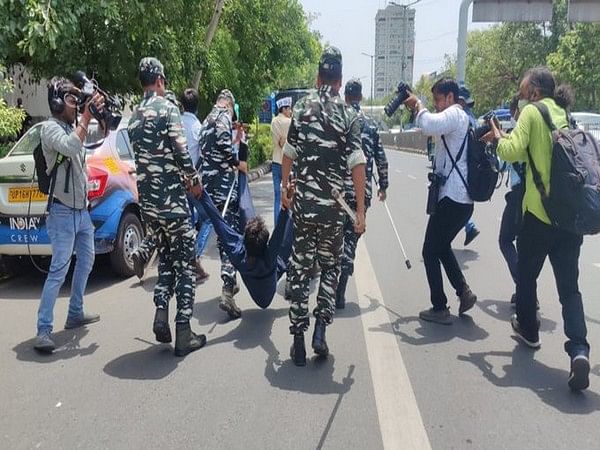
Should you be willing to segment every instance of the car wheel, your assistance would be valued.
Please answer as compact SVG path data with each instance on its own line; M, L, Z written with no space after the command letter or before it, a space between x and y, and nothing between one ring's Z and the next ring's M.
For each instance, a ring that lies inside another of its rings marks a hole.
M114 249L110 254L111 265L114 272L123 277L131 277L134 273L132 254L141 243L143 238L142 226L137 216L132 212L126 212L122 217L120 222Z

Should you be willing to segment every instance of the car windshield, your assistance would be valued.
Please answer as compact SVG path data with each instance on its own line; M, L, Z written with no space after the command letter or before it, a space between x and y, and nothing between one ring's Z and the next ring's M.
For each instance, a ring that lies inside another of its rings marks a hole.
M39 144L40 140L40 126L38 125L30 129L15 145L10 152L10 156L25 155L32 155L35 148Z

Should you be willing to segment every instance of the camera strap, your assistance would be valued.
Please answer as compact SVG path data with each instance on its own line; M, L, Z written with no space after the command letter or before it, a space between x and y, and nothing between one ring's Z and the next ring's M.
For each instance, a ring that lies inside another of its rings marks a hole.
M460 149L455 160L452 156L450 152L444 135L441 136L444 146L452 164L451 170L446 177L448 179L455 168L460 177L468 193L469 190L468 185L463 175L457 165L457 163L461 158L465 148L469 135L470 127L469 125L467 132L463 141Z

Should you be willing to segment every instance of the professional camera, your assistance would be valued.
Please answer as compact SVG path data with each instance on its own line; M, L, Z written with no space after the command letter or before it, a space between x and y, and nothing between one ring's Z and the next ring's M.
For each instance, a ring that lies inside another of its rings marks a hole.
M396 92L396 96L384 107L385 114L390 117L395 113L400 106L409 96L412 92L410 86L403 82L399 82Z
M428 190L428 194L426 208L426 213L429 215L434 215L437 210L437 206L439 199L439 194L441 187L446 183L446 177L432 172L428 173L428 179L430 183Z
M116 130L122 118L121 112L122 108L121 102L117 96L108 93L100 88L95 79L89 80L84 71L77 71L71 79L80 92L77 100L81 109L85 104L96 92L104 97L104 108L102 112L98 111L96 107L92 104L90 106L90 111L92 115L105 129Z

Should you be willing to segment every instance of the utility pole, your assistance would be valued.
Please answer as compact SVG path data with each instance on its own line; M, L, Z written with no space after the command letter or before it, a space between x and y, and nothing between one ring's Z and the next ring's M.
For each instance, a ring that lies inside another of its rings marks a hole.
M373 86L374 80L374 55L365 52L361 52L361 54L370 58L371 68L371 75L370 73L371 79L370 81L371 85L371 115L373 115L374 90L374 84Z

